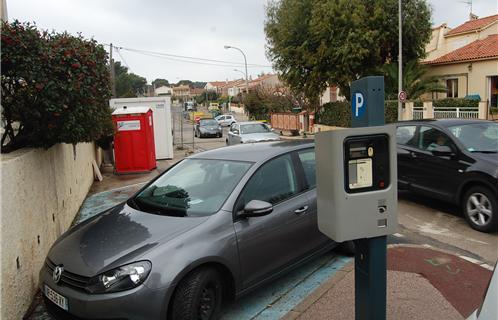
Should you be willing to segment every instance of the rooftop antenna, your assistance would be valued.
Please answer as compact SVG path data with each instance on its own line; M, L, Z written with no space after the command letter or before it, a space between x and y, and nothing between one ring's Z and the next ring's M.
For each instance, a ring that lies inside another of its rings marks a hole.
M460 2L468 5L470 9L469 15L469 19L472 20L477 19L477 16L472 12L473 8L473 0L466 0L464 1L460 1Z

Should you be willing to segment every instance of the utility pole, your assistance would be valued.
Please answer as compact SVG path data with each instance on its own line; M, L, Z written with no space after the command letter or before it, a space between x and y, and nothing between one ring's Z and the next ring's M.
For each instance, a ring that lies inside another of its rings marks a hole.
M399 93L403 90L402 85L402 0L399 0L399 13L398 11L399 19L398 23L399 27L399 44L398 65L398 121L402 120L401 119L402 109L402 103L399 98Z
M112 98L114 98L116 97L115 78L115 72L113 56L113 45L111 42L110 47L110 76L111 86Z

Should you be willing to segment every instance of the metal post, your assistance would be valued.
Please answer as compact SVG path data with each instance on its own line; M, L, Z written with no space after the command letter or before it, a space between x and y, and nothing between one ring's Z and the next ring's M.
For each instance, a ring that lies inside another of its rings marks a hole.
M398 64L398 95L402 90L402 0L399 0L398 24L399 32L399 45ZM402 103L398 96L398 121L402 120L401 119L402 107Z
M194 135L195 127L195 117L193 123L192 139L192 151L194 154L195 150L195 133Z
M112 98L114 98L116 97L115 78L115 69L113 57L113 45L114 44L110 43L110 67L109 72L110 70L110 76L111 88Z
M235 49L242 53L243 57L244 57L245 67L245 71L246 89L246 93L249 93L248 86L248 76L247 61L246 56L243 51L239 48L231 46L225 45L224 47L225 49L229 49L230 48Z
M180 131L181 137L181 149L182 151L184 147L183 144L183 117L180 117L180 129L181 133Z
M386 320L386 292L387 270L387 236L379 236L379 237L354 240L355 246L355 320ZM384 92L379 95L376 100L371 100L367 104L370 109L369 115L374 115L366 118L366 122L356 120L352 114L352 127L359 127L380 126L385 125L385 105ZM381 87L383 92L384 86L382 79L382 86L376 85L377 88ZM363 81L361 79L356 81Z

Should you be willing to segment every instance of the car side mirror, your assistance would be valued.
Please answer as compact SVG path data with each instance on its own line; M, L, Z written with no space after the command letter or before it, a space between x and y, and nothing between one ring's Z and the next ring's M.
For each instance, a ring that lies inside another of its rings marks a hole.
M232 133L238 135L239 134L239 130L233 130Z
M252 200L246 204L243 211L239 216L239 217L243 218L264 216L270 214L273 210L273 205L265 201L257 200Z
M444 145L442 146L438 146L431 152L436 156L449 156L453 154L453 152L449 146Z

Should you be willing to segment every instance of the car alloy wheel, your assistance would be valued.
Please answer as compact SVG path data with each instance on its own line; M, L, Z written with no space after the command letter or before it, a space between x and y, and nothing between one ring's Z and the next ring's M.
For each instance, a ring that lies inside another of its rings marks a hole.
M464 211L466 219L473 228L480 231L487 232L494 231L496 227L497 223L496 211L498 210L496 200L488 189L481 187L472 187L466 194L464 206Z

